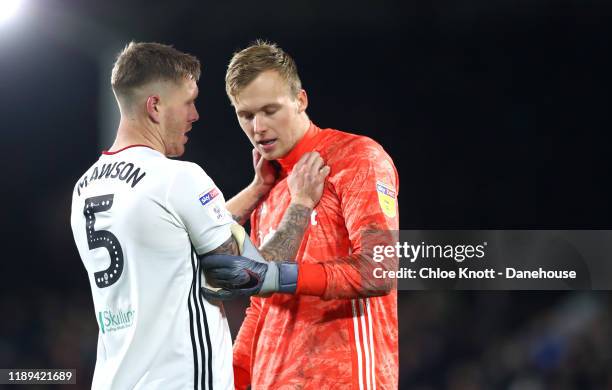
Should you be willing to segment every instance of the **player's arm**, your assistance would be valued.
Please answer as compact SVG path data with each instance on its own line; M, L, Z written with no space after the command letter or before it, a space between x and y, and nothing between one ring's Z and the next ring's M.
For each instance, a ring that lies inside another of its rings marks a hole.
M289 259L294 259L297 253L305 232L309 224L312 211L319 201L323 192L326 177L329 173L329 169L317 152L305 153L294 167L287 179L288 186L291 197L291 201L275 233L260 249L262 256L268 260L282 261Z
M296 165L288 178L288 184L292 198L291 203L284 215L278 229L268 242L258 251L239 225L232 226L232 233L238 245L240 256L234 256L222 254L208 254L201 258L201 263L208 282L212 286L223 290L204 290L210 298L229 299L239 295L264 295L276 292L291 293L295 291L297 280L297 264L293 261L309 222L310 214L322 195L325 179L330 171L317 152L305 154Z
M387 258L380 262L373 261L373 247L379 245L395 245L399 223L399 216L397 207L398 177L392 161L380 146L368 139L363 139L358 145L354 145L355 155L350 161L341 161L334 167L335 173L330 181L339 197L343 216L351 244L351 254L345 257L332 259L309 265L313 269L299 276L297 294L316 295L321 296L325 299L353 298L386 295L395 287L394 279L374 277L374 269L379 268L383 271L397 269L397 258ZM324 283L316 283L324 279Z
M232 235L231 228L235 223L226 209L223 195L212 180L197 164L185 163L176 172L172 183L168 188L166 203L166 207L177 220L186 230L194 250L199 256L212 253L238 255L239 251L238 246Z
M329 167L326 167L323 160L317 152L305 154L296 165L287 180L291 196L291 202L282 219L277 230L267 242L259 249L259 253L263 259L270 261L285 261L289 259L294 259L309 223L312 211L322 196L325 178L329 172ZM244 242L248 237L243 236L244 232L236 226L232 226L232 236L223 244L205 255L222 254L239 255L244 253ZM257 252L254 248L250 251Z
M259 249L259 253L263 259L270 261L280 261L295 258L304 234L310 220L310 215L313 208L298 201L291 203L284 215L278 229L270 239ZM237 241L241 239L234 234L229 239L215 249L199 257L217 254L220 255L242 255Z
M291 276L295 284L280 292L320 296L326 299L378 296L388 294L394 286L393 281L386 278L375 278L373 272L376 267L387 271L395 268L397 259L388 259L379 263L373 261L372 254L374 245L393 245L396 238L393 231L399 229L399 221L397 211L397 198L398 179L390 157L379 147L365 147L351 160L339 165L339 171L334 176L334 187L340 198L342 211L351 242L352 252L350 256L323 261L313 264L280 263ZM215 276L229 279L234 278L251 265L243 262L229 259L222 263L210 264L216 271ZM252 292L242 286L228 283L226 287L233 290L238 294L252 295ZM388 191L384 194L387 198L379 197L379 183L383 184ZM376 234L366 233L373 230L378 230Z
M166 207L176 219L178 223L183 225L189 237L192 247L199 259L205 258L231 258L258 262L260 267L266 267L265 261L252 246L245 245L245 233L242 227L233 221L225 206L223 195L213 182L199 166L189 163L184 163L176 170L173 182L168 187L166 198ZM250 289L250 295L254 294L253 286L249 281L254 278L247 271L240 274L235 273L228 283L237 284ZM273 280L271 271L267 284L263 279L256 279L256 288L261 289L268 288ZM229 298L237 294L219 291L219 298Z
M217 254L240 255L238 245L234 237L230 236L225 242L215 249L207 253L206 255Z
M208 284L212 289L208 287L202 288L206 297L216 299L232 299L240 295L260 295L264 296L276 292L285 292L289 293L295 291L297 280L297 265L290 261L280 261L276 262L272 260L289 259L294 258L306 227L308 217L303 221L304 209L308 210L307 216L311 209L300 205L293 205L287 210L280 228L260 252L255 247L246 233L243 227L236 223L230 226L231 234L230 238L214 250L198 256Z
M238 223L242 225L248 220L251 214L267 194L273 186L278 176L278 167L276 162L270 161L263 159L257 150L253 148L253 163L255 174L253 181L244 189L232 198L226 204L226 208L231 214L233 219Z

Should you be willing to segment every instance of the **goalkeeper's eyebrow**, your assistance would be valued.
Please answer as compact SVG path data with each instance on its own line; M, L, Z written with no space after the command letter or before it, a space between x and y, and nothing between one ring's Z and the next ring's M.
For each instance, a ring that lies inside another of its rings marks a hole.
M277 103L271 103L263 106L255 110L255 112L262 111L267 112L272 111L276 111L281 108L281 105ZM244 110L238 110L237 115L242 117L247 115L251 115L254 114L250 111Z

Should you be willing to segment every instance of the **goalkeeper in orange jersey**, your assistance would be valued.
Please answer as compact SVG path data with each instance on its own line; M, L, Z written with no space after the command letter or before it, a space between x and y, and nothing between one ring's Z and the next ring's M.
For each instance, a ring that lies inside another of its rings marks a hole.
M226 75L226 89L241 127L253 145L258 174L252 184L226 203L237 222L243 223L250 217L252 242L261 247L277 230L291 199L286 179L302 156L317 151L330 169L320 202L302 207L301 218L308 218L310 222L301 242L288 238L285 253L295 253L292 269L281 269L281 288L267 298L253 296L234 346L234 373L236 388L271 389L395 389L398 385L397 291L390 282L369 277L374 264L363 237L366 231L374 229L384 231L398 230L399 221L397 206L398 176L392 160L379 144L369 138L332 129L321 129L311 122L306 112L308 97L301 84L293 58L274 44L259 41L232 56ZM226 282L243 271L250 275L266 273L259 268L253 272L245 262L217 262L212 265L203 262L208 282L216 286L233 287L250 295L252 291Z

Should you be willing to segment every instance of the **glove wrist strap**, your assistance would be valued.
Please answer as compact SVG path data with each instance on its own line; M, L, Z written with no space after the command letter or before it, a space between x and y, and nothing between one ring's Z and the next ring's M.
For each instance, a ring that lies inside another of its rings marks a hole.
M298 267L297 263L277 263L279 272L279 281L278 292L283 293L287 293L291 294L295 293L297 287L298 271Z

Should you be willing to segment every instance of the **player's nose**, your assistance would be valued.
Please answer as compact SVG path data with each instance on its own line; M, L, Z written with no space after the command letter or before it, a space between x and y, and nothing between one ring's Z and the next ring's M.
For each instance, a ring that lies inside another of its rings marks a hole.
M265 129L263 118L259 115L255 115L253 119L253 122L254 132L260 134L264 132L265 132L266 128Z
M197 110L195 108L192 114L190 122L195 122L199 120L199 114Z

